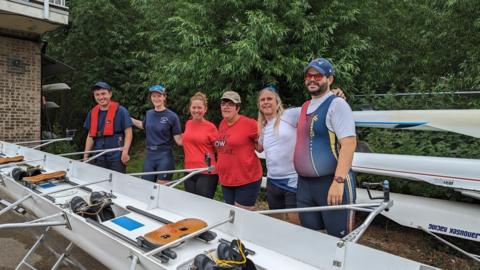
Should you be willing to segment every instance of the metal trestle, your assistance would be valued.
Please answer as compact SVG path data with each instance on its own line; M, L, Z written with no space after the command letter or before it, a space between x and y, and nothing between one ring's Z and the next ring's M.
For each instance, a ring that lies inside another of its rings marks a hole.
M58 255L52 248L44 243L45 240L50 229L50 227L46 227L44 231L22 259L15 269L16 270L22 269L22 266L32 269L36 270L36 268L26 261L37 249L43 242L46 248L51 251L54 255L58 257L58 258L54 264L51 269L54 270L58 269L62 263L72 265L77 267L80 269L85 269L84 267L76 263L68 258L70 252L73 247L73 243L69 241L69 243L65 249L62 254Z

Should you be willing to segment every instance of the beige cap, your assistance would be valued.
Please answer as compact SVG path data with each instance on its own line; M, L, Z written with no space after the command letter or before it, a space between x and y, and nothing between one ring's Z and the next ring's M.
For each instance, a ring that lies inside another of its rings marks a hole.
M240 104L241 102L241 98L239 94L237 92L233 91L228 91L224 92L221 98L222 99L226 99L230 100L234 103L236 104Z

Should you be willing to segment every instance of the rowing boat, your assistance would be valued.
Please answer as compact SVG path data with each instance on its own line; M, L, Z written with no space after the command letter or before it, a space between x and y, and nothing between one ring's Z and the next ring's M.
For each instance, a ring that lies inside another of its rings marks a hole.
M426 182L434 185L453 188L465 193L467 195L480 199L480 160L476 159L451 158L443 157L420 156L388 154L368 153L360 153L356 152L353 161L352 170L363 173L387 176Z
M5 142L0 142L0 150L5 157L24 156L23 164L38 165L47 173L58 171L66 171L68 181L51 180L43 184L27 184L14 180L10 173L17 167L17 163L0 166L0 189L16 200L11 206L1 210L0 214L21 204L40 219L20 224L1 224L0 229L16 229L34 227L52 227L62 235L111 269L190 269L196 255L215 252L220 240L229 242L239 238L248 250L252 251L249 257L258 269L419 269L427 270L435 268L358 244L358 239L363 233L365 228L345 238L340 239L259 214L168 187L141 180L137 178L59 156ZM178 221L187 218L202 219L208 226L175 242L148 250L138 244L138 238L164 225L165 220ZM80 216L70 208L73 197L88 198L94 191L101 191L110 195L111 207L115 217L108 220L94 220ZM372 209L374 204L370 204L367 212L378 213L383 209L392 207L392 201L387 201L379 204L382 208ZM199 238L205 231L216 234L215 239L207 242Z
M453 132L470 136L480 139L480 110L472 109L465 110L414 110L370 111L354 111L355 126L362 127L401 129L414 130L437 131L444 131Z

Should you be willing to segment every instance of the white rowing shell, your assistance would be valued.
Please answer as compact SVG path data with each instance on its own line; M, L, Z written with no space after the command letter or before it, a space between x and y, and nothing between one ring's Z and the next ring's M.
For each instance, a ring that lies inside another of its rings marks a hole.
M400 129L453 132L470 136L480 139L480 110L472 109L467 110L409 110L387 111L355 111L354 116L355 122L357 127L366 127L381 128Z

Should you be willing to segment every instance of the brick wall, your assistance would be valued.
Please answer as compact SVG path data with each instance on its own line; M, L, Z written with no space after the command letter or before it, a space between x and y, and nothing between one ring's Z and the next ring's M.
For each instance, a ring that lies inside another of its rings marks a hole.
M0 34L0 140L7 141L15 141L36 140L40 139L41 122L41 51L39 42L2 36Z

